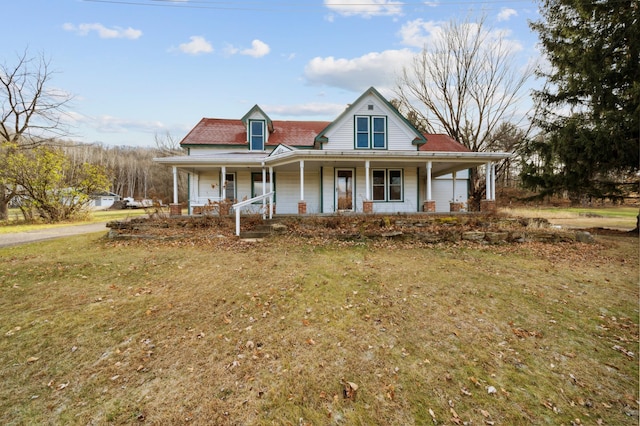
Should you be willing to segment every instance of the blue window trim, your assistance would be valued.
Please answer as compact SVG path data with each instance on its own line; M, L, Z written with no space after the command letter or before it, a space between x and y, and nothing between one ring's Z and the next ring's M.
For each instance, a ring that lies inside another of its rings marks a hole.
M372 150L387 150L388 141L387 116L378 116L356 115L354 117L354 149L361 150L365 149ZM380 136L382 140L382 144L379 144ZM378 130L380 125L382 125L382 130ZM362 143L366 141L366 147L364 143Z
M371 197L373 202L381 203L384 202L404 202L404 169L371 169ZM384 172L384 199L374 199L373 192L374 194L374 172L380 172L380 171ZM400 172L400 199L390 199L391 179L391 172Z
M249 120L249 138L248 136L249 144L249 149L253 151L264 151L266 136L265 134L266 124L264 120ZM254 135L254 124L260 124L261 135ZM260 144L258 148L254 144L254 138L256 138L256 144Z

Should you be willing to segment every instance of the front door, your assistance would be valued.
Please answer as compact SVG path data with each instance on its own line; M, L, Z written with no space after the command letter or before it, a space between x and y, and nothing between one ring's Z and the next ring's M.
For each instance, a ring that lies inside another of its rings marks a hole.
M342 169L340 170L336 170L336 199L337 211L353 211L353 177L354 173L353 169Z

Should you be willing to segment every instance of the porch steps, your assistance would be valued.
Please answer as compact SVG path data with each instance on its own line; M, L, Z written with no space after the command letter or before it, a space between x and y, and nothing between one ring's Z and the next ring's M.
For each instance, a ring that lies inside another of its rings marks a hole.
M275 218L270 220L265 220L263 224L260 225L249 231L241 231L239 237L243 240L260 240L269 236L276 233L283 232L286 228L286 226L281 224Z

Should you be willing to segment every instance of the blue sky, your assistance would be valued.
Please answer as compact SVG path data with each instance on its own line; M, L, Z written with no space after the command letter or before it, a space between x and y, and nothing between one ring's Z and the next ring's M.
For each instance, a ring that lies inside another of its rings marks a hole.
M0 62L15 65L18 56L27 49L29 56L46 55L55 72L51 85L73 96L69 118L74 140L88 143L99 142L106 145L155 146L155 136L169 134L179 141L202 117L240 118L256 103L274 120L332 120L367 88L373 86L390 99L399 72L444 23L452 19L475 20L485 14L488 25L504 34L512 42L514 55L522 66L538 57L537 36L528 28L528 21L539 18L536 1L477 1L305 0L297 1L127 0L20 0L3 2L3 23L0 27Z

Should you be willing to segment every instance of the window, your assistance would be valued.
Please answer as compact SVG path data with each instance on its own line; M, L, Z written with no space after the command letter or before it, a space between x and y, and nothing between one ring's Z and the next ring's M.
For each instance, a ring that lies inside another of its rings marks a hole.
M386 149L386 117L376 116L357 116L355 119L355 145L357 149Z
M403 200L403 183L402 170L388 170L380 169L372 171L372 197L373 201L385 201L390 202Z
M373 117L373 149L381 149L386 147L386 125L384 117Z
M265 134L264 130L265 126L265 122L256 120L254 121L250 121L250 133L249 137L251 150L256 150L260 151L264 150Z
M235 189L235 173L226 173L225 176L224 197L227 200L234 201L236 200Z
M263 191L262 172L256 172L252 174L252 198L257 197L263 195ZM270 182L270 177L269 173L266 173L266 187L264 191L265 194L270 192L272 190L272 186ZM275 173L274 176L274 181L273 190L275 190Z
M373 170L373 176L372 183L373 187L372 189L373 201L386 201L386 170Z
M369 148L369 117L356 117L356 148Z

